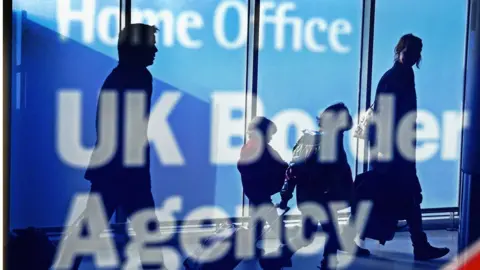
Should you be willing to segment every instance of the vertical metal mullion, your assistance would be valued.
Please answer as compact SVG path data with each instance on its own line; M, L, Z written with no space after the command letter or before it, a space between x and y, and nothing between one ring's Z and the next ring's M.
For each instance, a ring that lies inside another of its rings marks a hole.
M247 136L247 126L251 119L257 115L258 74L258 62L260 18L260 0L248 0L248 20L246 54L246 79L245 88L246 86L245 95L245 124L244 143L246 142ZM245 217L249 215L248 209L250 204L246 202L246 198L245 193L243 193L242 212L242 216ZM252 22L251 17L252 5L253 4L253 40L252 42L251 31ZM250 62L250 55L252 59Z
M125 23L124 28L127 26L131 25L131 0L119 0L119 29L121 32L122 28L122 22L123 16L124 14L125 18L124 23ZM125 223L127 222L127 218L122 208L118 207L115 212L115 223L119 224L121 223ZM123 1L125 1L125 11L123 14Z
M4 71L3 78L3 157L3 198L4 202L3 206L4 226L3 235L4 239L8 239L8 233L10 230L10 181L11 145L10 137L11 131L11 110L12 102L11 98L12 82L12 65L13 61L12 52L12 44L13 36L12 29L13 9L12 0L5 0L3 3L3 48L3 63L2 63ZM6 266L7 253L5 248L3 254L4 261L3 266ZM9 267L5 267L6 270Z
M122 26L123 10L123 0L119 0L119 30L120 32L123 28Z
M258 58L259 46L260 14L260 0L255 0L254 23L254 29L253 48L253 52L252 75L252 118L257 115L257 102L258 88L257 90L258 84Z
M125 26L127 26L131 25L131 18L132 4L131 0L125 0Z
M465 42L464 68L463 80L462 105L462 124L460 144L460 154L459 152L460 159L458 171L459 173L459 182L458 197L457 206L460 207L461 203L463 184L462 168L463 156L464 129L466 121L465 117L466 105L467 76L468 57L468 53L470 30L470 24L471 17L470 13L472 2L471 0L467 0L467 9L466 24L465 35L466 33Z
M246 56L245 77L245 113L244 120L245 118L244 129L244 144L246 143L247 133L246 135L248 121L250 120L248 116L249 116L247 112L249 106L248 103L248 97L250 94L250 86L249 88L250 80L249 74L250 72L250 44L251 40L250 35L251 22L250 18L251 12L251 1L253 0L248 0L248 20L247 32L246 51Z
M372 67L373 59L375 12L376 0L363 0L362 19L361 46L361 51L359 81L358 104L358 116L369 107L371 102L372 86ZM368 140L363 140L363 164L362 168L364 172L368 170ZM355 174L359 174L359 161L358 157L361 140L357 140L356 151Z
M251 20L250 21L251 15L251 1L253 0L248 0L247 3L248 6L247 11L248 12L247 16L249 19L247 20L248 24L247 29L246 54L245 78L245 105L244 110L245 108L244 121L244 144L246 143L247 137L247 127L249 120L249 115L248 111L249 107L248 101L249 103L250 87L249 88L250 79L249 75L250 69L250 44L251 40L250 36ZM242 188L242 218L249 214L246 210L246 194Z

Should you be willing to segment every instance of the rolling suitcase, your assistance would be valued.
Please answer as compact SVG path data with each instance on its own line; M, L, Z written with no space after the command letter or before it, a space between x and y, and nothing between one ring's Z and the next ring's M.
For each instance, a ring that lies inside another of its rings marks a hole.
M355 196L354 203L358 203L363 200L368 200L374 202L365 227L365 228L360 237L362 239L368 238L379 241L382 246L388 241L393 240L397 229L398 219L387 206L389 205L388 193L384 192L389 189L385 185L387 184L384 178L384 176L372 170L358 175L355 180Z
M232 270L240 264L244 260L241 258L237 258L235 249L237 237L238 234L244 234L249 232L247 227L231 224L225 224L216 231L215 235L209 238L205 239L202 243L203 246L207 246L220 241L231 241L232 244L230 248L224 256L216 260L203 261L206 258L211 258L212 255L218 254L219 251L213 249L207 254L202 247L195 251L195 258L188 257L183 264L186 270ZM281 212L277 220L279 222L283 222L283 217L290 209L288 208L282 212ZM268 230L262 234L261 238L268 232ZM260 239L256 239L255 243L257 243ZM195 259L196 258L203 258L201 260ZM242 239L241 235L238 239ZM279 211L276 208L274 211Z

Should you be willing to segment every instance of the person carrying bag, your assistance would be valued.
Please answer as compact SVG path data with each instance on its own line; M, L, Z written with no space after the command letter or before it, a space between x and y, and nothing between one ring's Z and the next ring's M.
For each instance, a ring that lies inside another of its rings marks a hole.
M416 146L416 126L414 121L411 126L399 125L411 120L416 120L417 102L413 65L419 66L423 44L421 39L411 34L407 34L401 37L395 49L394 65L383 75L378 84L375 100L355 131L354 136L360 139L368 140L370 152L371 170L357 176L355 183L355 193L356 201L363 199L370 199L374 205L363 237L376 239L383 243L393 238L394 233L393 229L399 219L406 219L409 229L414 250L414 260L429 260L442 257L449 253L449 248L437 248L430 245L422 226L422 215L420 206L423 200L421 185L417 175L415 150ZM381 229L385 233L378 234ZM376 126L371 125L374 121Z
M337 236L336 228L338 228L336 211L343 210L339 209L330 210L329 202L339 201L347 202L347 207L352 202L353 188L353 180L343 143L345 131L351 129L353 122L346 106L342 103L336 103L325 110L318 119L319 131L304 130L302 136L297 142L293 149L293 157L287 170L287 178L281 192L281 199L280 208L286 208L288 202L293 196L293 192L296 188L296 199L301 213L303 203L314 203L326 210L329 221L321 224L323 231L329 235L324 251L320 269L336 269L336 265L329 264L328 257L336 255L338 250L343 249ZM301 233L311 241L313 241L311 234L317 230L318 222L310 221L303 224L304 228ZM293 250L287 249L282 250L283 256L293 256L294 252L305 246L305 242L298 243L293 240ZM332 128L332 124L338 124L342 115L346 116L343 120L348 120L339 128ZM322 154L334 150L334 155L332 160ZM334 145L330 144L331 135L336 139ZM265 262L261 263L262 267L269 269ZM352 246L355 240L351 238ZM328 114L334 117L329 119ZM334 149L325 149L330 147Z

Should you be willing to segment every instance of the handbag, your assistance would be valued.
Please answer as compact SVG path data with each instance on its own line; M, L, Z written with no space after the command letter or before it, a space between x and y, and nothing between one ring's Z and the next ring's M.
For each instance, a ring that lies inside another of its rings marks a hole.
M371 123L374 116L375 102L375 100L370 106L364 113L360 119L359 123L356 127L353 132L354 132L353 137L355 138L362 139L366 139L367 135L367 130ZM404 96L406 91L395 91L390 93L395 94L397 98L402 97Z
M359 123L356 127L353 132L354 132L353 137L360 139L365 139L367 135L367 131L366 131L370 124L373 118L374 114L374 102L367 110L360 119Z

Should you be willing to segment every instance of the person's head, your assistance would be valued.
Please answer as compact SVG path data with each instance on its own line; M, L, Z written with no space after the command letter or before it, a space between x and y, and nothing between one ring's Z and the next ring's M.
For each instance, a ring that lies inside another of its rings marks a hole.
M353 121L349 111L345 104L340 102L341 103L336 103L328 107L323 111L319 117L316 117L318 126L321 130L326 130L335 126L341 127L340 132L344 132L351 129L353 126ZM342 123L339 121L345 121L346 119L346 123Z
M265 143L269 143L271 140L273 135L277 132L277 128L275 124L270 120L265 117L259 116L257 117L256 117L249 123L247 131L248 136L250 139L259 137L260 135L265 141Z
M117 45L119 57L119 62L122 62L137 66L147 67L153 64L157 50L155 34L158 29L154 26L143 24L131 24L120 31L118 43Z
M418 69L422 58L421 54L423 46L422 40L418 37L411 34L407 34L402 36L399 41L395 48L395 61L398 61L405 65L410 66L416 65Z

